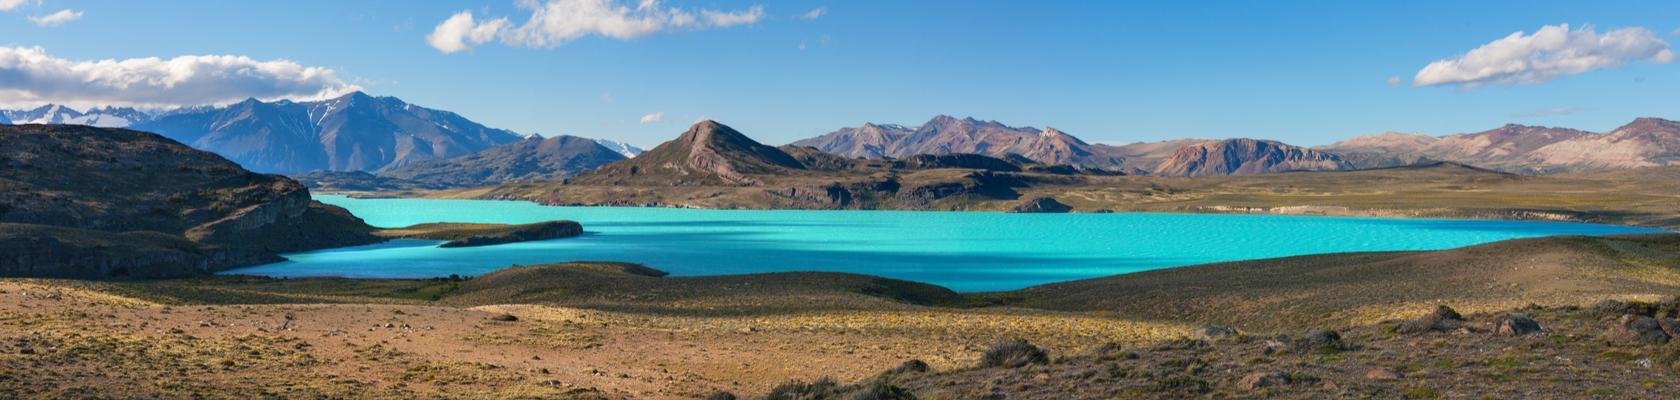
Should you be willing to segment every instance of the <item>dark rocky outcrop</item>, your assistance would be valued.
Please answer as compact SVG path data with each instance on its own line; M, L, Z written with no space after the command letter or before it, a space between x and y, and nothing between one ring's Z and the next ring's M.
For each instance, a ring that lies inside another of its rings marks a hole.
M1062 203L1051 197L1037 197L1022 203L1011 209L1011 212L1018 213L1067 213L1073 209L1069 206Z
M180 275L180 270L205 272L278 259L274 253L369 243L381 240L371 234L372 228L342 209L312 201L305 186L285 177L252 173L227 160L150 133L69 125L0 126L0 222L70 228L62 229L33 229L10 240L59 241L47 251L30 253L32 259L50 264L0 266L6 274L90 277ZM125 244L139 247L101 247L99 243L122 239L108 235L143 231L179 238L143 240ZM180 261L187 267L160 268L155 259Z

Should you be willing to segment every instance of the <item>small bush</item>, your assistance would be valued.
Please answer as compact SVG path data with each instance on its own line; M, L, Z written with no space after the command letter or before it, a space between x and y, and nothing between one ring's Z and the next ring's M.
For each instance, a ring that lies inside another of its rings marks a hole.
M1017 368L1035 364L1043 365L1049 363L1048 353L1024 340L1011 340L994 345L983 354L980 365L983 368L996 367Z
M823 378L814 382L808 383L796 380L779 384L772 389L766 398L770 400L814 400L835 398L838 394L838 385L832 378Z
M917 398L911 392L905 389L894 385L879 381L875 381L851 393L848 397L851 400L914 400Z
M888 370L884 374L891 375L896 375L918 373L926 373L929 369L929 365L922 361L917 359L914 359L903 362L898 366Z

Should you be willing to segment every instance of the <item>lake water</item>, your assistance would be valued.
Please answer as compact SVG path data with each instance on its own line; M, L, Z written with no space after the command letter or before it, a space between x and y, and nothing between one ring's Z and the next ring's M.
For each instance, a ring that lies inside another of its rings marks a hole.
M1143 213L1087 214L1017 214L982 212L741 210L709 210L621 207L554 207L511 201L402 199L353 199L342 196L316 196L319 201L344 207L374 226L395 227L430 222L525 223L558 219L579 220L587 233L582 237L471 248L437 248L438 241L399 240L373 245L287 254L289 261L228 271L232 274L398 278L479 275L508 266L583 260L635 261L677 275L710 275L786 271L835 271L861 273L937 284L961 291L1009 290L1038 284L1203 263L1333 252L1442 249L1514 238L1554 235L1596 235L1653 232L1660 230L1619 226L1546 222Z

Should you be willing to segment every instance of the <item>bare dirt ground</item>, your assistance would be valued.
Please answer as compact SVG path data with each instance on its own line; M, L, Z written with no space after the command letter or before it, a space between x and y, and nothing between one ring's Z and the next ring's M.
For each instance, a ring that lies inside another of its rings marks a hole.
M377 280L214 277L174 280L99 281L0 279L0 398L700 398L722 391L748 398L970 399L975 398L1673 398L1680 393L1680 239L1678 234L1602 238L1572 237L1517 240L1443 251L1319 255L1199 266L1056 284L1003 293L957 294L935 286L850 274L794 273L708 277L664 277L656 270L627 264L581 263L511 268L469 280ZM1502 335L1501 323L1513 311L1531 317L1540 329ZM1456 306L1465 316L1436 319L1438 306ZM1030 344L997 347L1014 338Z

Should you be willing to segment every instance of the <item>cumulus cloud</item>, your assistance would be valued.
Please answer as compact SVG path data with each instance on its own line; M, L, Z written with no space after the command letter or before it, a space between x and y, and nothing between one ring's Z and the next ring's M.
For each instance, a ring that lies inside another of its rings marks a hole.
M704 9L696 11L675 7L665 7L657 0L643 0L633 6L624 4L619 0L520 0L515 4L532 15L523 23L514 26L506 17L476 22L471 11L463 11L440 23L426 39L431 46L447 54L461 51L494 40L509 46L539 48L555 47L585 36L595 35L623 40L630 40L665 31L713 29L755 24L766 16L763 7L756 5L745 10L727 11Z
M463 11L452 16L441 23L431 33L426 36L427 43L443 53L452 53L470 49L472 45L482 44L493 39L498 32L505 28L508 22L505 18L476 23L471 12Z
M40 47L0 47L0 107L27 107L49 102L79 107L105 105L161 108L234 102L245 98L274 99L282 98L315 99L340 95L362 89L341 79L332 69L304 66L288 60L261 61L234 55L192 55L163 59L158 57L96 60L70 60L52 56Z
M1420 70L1412 80L1415 86L1432 86L1455 85L1465 88L1473 88L1492 83L1505 84L1530 84L1547 82L1557 78L1601 69L1614 68L1630 62L1669 63L1676 57L1667 43L1645 28L1635 27L1613 30L1600 34L1590 25L1573 30L1566 24L1544 26L1531 35L1519 31L1469 51L1461 56L1434 61Z
M800 18L806 20L813 20L817 19L821 17L827 13L826 7L819 7L808 11L805 13L801 14Z
M0 0L0 12L11 11L20 8L24 5L29 3L29 0Z
M639 124L646 124L662 122L664 118L663 112L656 112L652 113L646 114L639 119Z
M1398 76L1391 76L1386 79L1386 83L1391 86L1395 86L1402 83L1402 79Z
M41 16L31 16L27 18L37 26L48 27L52 27L57 26L80 19L84 14L79 11L74 11L69 9L65 9L57 12Z

